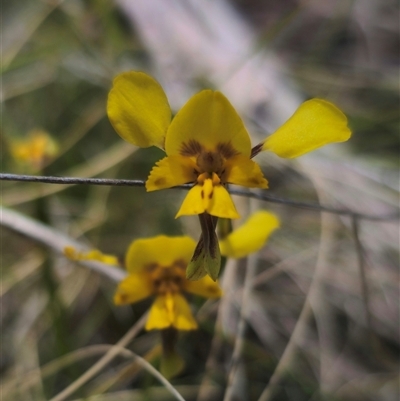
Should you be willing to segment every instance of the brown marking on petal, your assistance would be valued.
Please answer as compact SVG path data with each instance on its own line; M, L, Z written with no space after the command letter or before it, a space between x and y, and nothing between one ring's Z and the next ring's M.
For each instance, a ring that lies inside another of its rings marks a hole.
M186 263L183 259L179 259L173 262L173 266L183 270L186 269L187 265L187 261Z
M256 185L261 183L262 182L258 179L254 177L250 178L249 177L249 182L253 184L257 184Z
M197 141L192 139L187 142L182 143L179 153L183 156L187 156L188 157L192 156L196 156L202 152L202 145Z
M154 180L154 185L159 186L164 185L166 182L166 178L164 177L160 177Z
M201 198L204 199L204 190L201 190Z
M211 173L219 171L223 166L223 160L220 154L215 152L203 151L197 156L196 163L198 167L201 171Z
M128 300L128 295L124 293L120 293L119 295L118 293L119 299L119 301L122 303L126 303Z
M254 184L252 185L258 186L263 184L265 179L262 178L252 177L250 178L249 179L249 183Z
M212 199L213 195L213 191L211 191L208 197L210 199Z
M145 266L145 268L146 272L150 273L154 271L155 269L159 267L160 266L156 263L150 263Z
M256 155L262 151L262 148L264 143L262 143L264 142L260 143L252 148L251 153L250 159L251 158L252 158L256 156Z
M216 146L216 151L226 159L232 158L233 157L239 154L239 152L235 150L230 141L226 143L218 143L217 148Z

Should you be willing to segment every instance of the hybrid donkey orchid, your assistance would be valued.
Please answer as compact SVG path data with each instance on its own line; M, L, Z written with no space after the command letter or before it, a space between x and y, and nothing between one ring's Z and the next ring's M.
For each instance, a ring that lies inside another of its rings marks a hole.
M213 280L217 279L220 267L220 253L215 228L218 218L234 219L240 217L227 189L227 184L234 184L252 188L267 188L268 184L258 164L251 159L260 152L268 150L284 158L295 158L329 143L345 141L352 135L347 125L347 118L334 104L321 99L312 99L303 103L285 124L259 144L252 148L249 135L242 120L226 97L218 91L204 90L196 94L180 109L172 120L168 100L160 84L147 74L140 72L127 72L119 75L114 79L113 86L109 94L107 110L110 121L117 132L123 139L139 147L157 146L165 151L166 157L160 160L152 170L146 183L147 192L189 183L194 184L186 196L176 216L189 215L199 215L202 234L186 273L189 279L199 279L209 274Z

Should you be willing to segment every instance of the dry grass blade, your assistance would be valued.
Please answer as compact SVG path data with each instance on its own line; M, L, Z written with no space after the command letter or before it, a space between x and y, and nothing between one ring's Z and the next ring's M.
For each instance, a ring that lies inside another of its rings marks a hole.
M71 246L79 250L89 250L89 248L84 246L79 242L61 233L54 229L12 210L2 207L0 209L1 223L2 225L20 233L41 243L61 254L66 246ZM98 262L92 261L80 261L79 263L110 278L115 281L120 281L125 277L126 273L121 269Z
M76 391L88 381L90 380L121 352L140 331L143 327L147 319L147 313L141 317L131 329L98 361L94 365L75 381L68 386L49 401L62 401L64 400Z

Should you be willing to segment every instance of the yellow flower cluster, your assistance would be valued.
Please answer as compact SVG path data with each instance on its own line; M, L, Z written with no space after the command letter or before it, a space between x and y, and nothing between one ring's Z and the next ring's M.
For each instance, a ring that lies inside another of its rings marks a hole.
M127 141L139 147L157 146L165 151L166 156L153 167L145 184L148 192L186 184L192 184L175 217L198 214L201 226L201 235L198 243L186 236L176 237L159 236L132 241L126 255L125 264L128 275L119 284L114 297L115 304L122 305L137 302L150 296L154 298L146 325L146 330L159 329L193 330L198 327L183 293L192 293L208 298L217 298L221 296L221 291L216 281L219 273L221 256L240 258L261 249L272 232L279 227L279 219L267 211L257 211L240 227L219 240L215 232L218 219L235 219L240 217L228 191L229 183L252 188L266 189L269 185L259 166L253 159L260 151L270 151L283 158L295 158L329 143L345 141L351 136L345 115L333 104L321 99L312 99L303 103L286 123L260 143L252 147L249 135L240 117L225 96L218 91L204 90L192 97L177 113L173 118L167 97L158 82L146 74L139 72L126 72L116 77L109 95L107 109L109 119L118 134ZM117 264L119 259L96 250L87 253L80 253L71 248L65 248L65 255L74 260L95 260L110 264Z
M252 188L267 188L268 184L258 164L251 159L262 151L270 151L284 158L295 158L329 143L345 141L351 136L346 117L334 104L321 99L312 99L303 103L288 121L262 142L252 148L249 135L240 117L225 96L218 91L204 90L190 98L173 118L167 97L159 83L146 74L139 72L127 72L116 76L108 98L107 112L111 123L119 135L128 142L140 147L156 146L165 151L166 156L158 162L151 172L146 183L147 192L187 184L192 185L176 215L199 215L202 234L186 272L187 278L199 279L208 274L214 280L218 279L221 255L215 231L218 218L237 219L239 215L227 189L228 184L234 184Z
M220 286L208 276L195 281L187 279L185 273L186 268L190 261L196 245L195 241L188 236L172 237L162 235L151 238L134 240L129 247L125 259L125 265L128 275L119 284L113 300L116 305L123 305L137 302L151 296L155 297L145 328L148 330L172 328L179 330L192 330L197 328L197 323L193 317L189 306L182 293L191 293L207 298L217 298L221 296ZM266 211L257 211L242 226L224 238L220 243L221 251L224 256L238 258L261 249L269 236L280 225L276 216ZM68 258L76 261L83 260L93 260L112 265L118 265L118 258L112 255L106 255L97 250L92 250L86 253L78 252L72 247L65 247L64 253Z

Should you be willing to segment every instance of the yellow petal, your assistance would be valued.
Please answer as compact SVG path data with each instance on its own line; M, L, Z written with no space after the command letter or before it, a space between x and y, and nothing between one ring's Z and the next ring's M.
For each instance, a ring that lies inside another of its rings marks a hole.
M69 259L77 261L82 260L92 260L101 262L105 264L114 265L119 265L118 259L115 255L104 254L97 250L93 250L86 252L78 252L75 248L71 246L64 247L64 253Z
M175 307L174 312L175 312L173 325L176 329L181 330L195 330L198 326L191 312L189 305L186 300L182 295L178 294L173 294Z
M227 182L238 185L254 188L254 187L261 188L268 188L268 181L264 177L259 165L252 160L241 155L238 155L226 161L225 167L225 172L222 178L221 178L223 182Z
M114 303L117 305L123 305L137 302L151 295L153 291L153 289L150 281L146 274L142 273L134 273L129 275L119 283L116 292L114 296Z
M177 155L175 156L170 156L160 160L152 170L146 182L146 190L151 191L168 188L178 185L193 182L195 181L197 176L194 171L196 164L189 158Z
M83 255L82 259L89 260L94 260L99 261L106 264L113 265L118 265L119 263L118 259L115 255L104 254L97 250L93 250Z
M159 329L159 330L167 328L172 325L170 314L167 308L166 301L166 296L158 296L152 305L150 310L148 319L146 323L145 328L147 330Z
M171 119L171 112L166 95L159 83L149 76L140 72L127 72L119 75L114 79L113 86L108 96L107 111L109 119L117 133L125 140L140 147L144 147L157 146L163 149L164 143L165 135Z
M66 257L71 260L78 260L79 253L74 247L70 246L66 246L65 248L64 246L63 252Z
M195 150L199 146L192 146L199 144L206 149L210 151L222 148L227 150L227 152L239 153L249 157L251 150L251 145L249 136L240 117L227 99L222 93L209 90L204 90L191 98L176 115L168 129L165 145L166 155L177 155L182 154L182 150L185 146Z
M154 264L165 266L169 266L177 261L181 261L186 264L190 261L191 258L196 245L195 241L191 238L186 236L169 237L162 235L146 239L140 239L133 241L128 249L126 257L126 267L129 272L139 272Z
M206 276L201 279L194 281L189 280L185 282L185 291L208 298L218 298L222 296L222 292L218 284L212 280L209 276Z
M230 195L226 189L222 185L218 185L214 187L214 192L210 203L207 209L207 213L211 215L223 218L235 219L240 217L232 200Z
M271 151L284 158L292 158L300 156L317 148L330 143L346 141L350 138L351 132L347 125L347 118L336 106L331 103L321 99L312 99L303 103L286 123L281 126L278 130L266 139L262 149Z
M279 227L280 223L278 218L273 214L266 211L258 211L251 215L244 224L220 241L220 249L222 255L234 258L241 258L251 253L259 250L263 247L269 236L273 231Z
M175 218L177 218L183 215L194 215L206 212L211 215L223 218L235 219L240 217L227 190L221 185L212 186L212 192L210 191L209 184L211 183L211 179L207 179L204 183L206 185L196 185L192 188L190 190L186 196Z
M180 294L168 294L165 296L158 296L150 309L149 317L145 326L146 330L160 329L164 329L172 326L179 330L193 330L198 328L197 324L193 317L187 302Z
M196 185L190 189L185 198L178 212L174 218L177 218L183 215L194 215L204 213L205 209L201 193L204 188L200 185Z

